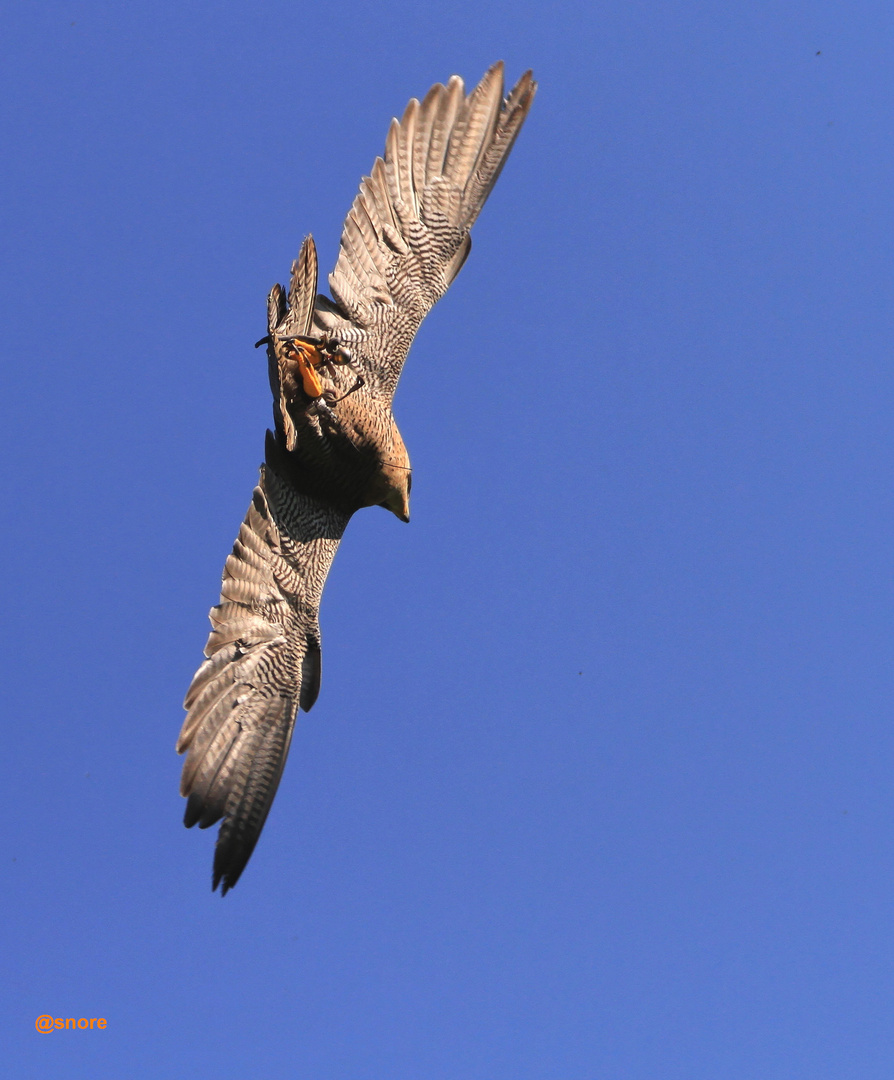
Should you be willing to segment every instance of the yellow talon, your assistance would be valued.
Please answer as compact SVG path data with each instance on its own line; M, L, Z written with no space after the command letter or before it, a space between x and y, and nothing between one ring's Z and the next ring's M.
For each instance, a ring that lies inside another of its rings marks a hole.
M315 366L323 362L323 357L314 346L300 342L292 342L292 356L301 375L303 389L306 395L313 399L319 398L323 392L323 387L321 379L315 370Z
M304 391L307 395L313 399L319 398L323 392L323 386L319 377L311 364L304 356L299 354L299 368L301 372Z

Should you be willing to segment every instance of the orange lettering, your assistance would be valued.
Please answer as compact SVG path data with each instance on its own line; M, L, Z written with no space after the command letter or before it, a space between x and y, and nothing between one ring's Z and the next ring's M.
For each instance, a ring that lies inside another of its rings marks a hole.
M75 1018L67 1018L65 1022L65 1028L68 1029L69 1025L73 1028L77 1027Z
M107 1024L106 1018L101 1018L97 1020L97 1028L105 1028Z

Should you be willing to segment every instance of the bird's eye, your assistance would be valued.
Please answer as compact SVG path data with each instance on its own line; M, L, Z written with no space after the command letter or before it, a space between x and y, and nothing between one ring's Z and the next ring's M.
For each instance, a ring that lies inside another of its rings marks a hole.
M350 363L352 359L352 354L350 350L343 346L338 349L338 355L340 356L344 363Z

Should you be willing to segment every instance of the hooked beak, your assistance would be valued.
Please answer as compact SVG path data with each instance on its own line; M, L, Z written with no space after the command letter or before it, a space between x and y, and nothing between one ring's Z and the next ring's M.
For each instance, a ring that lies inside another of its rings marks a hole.
M393 489L386 500L379 504L390 511L404 523L409 523L410 519L409 504L408 494Z

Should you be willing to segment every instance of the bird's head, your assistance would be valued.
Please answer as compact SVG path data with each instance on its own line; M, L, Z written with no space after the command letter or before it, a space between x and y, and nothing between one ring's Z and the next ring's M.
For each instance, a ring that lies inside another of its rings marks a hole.
M412 482L412 474L405 448L401 447L404 451L403 456L405 462L382 462L381 474L386 486L386 494L379 504L393 513L404 522L409 522L410 518L409 498Z
M379 505L391 511L403 522L408 523L410 519L409 512L409 496L411 484L411 473L407 472L402 479L402 484L398 483L391 487L386 498Z
M412 480L412 474L409 457L404 443L396 426L392 420L389 435L379 446L380 456L378 460L377 469L366 490L364 505L379 505L392 512L403 522L409 522L409 499Z

